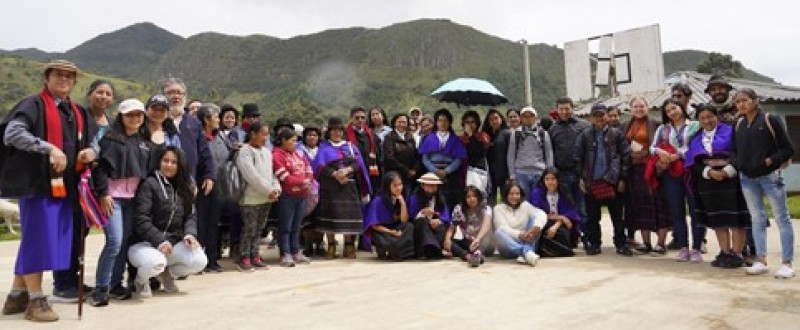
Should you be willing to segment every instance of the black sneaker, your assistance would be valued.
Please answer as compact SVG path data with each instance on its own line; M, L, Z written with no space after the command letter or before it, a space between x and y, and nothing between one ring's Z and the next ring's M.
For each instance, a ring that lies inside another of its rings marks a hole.
M720 252L712 262L710 263L712 267L722 267L727 261L729 257L728 253Z
M616 253L622 256L630 257L633 256L633 251L629 248L626 246L622 246L624 247L619 247L616 249Z
M109 292L109 296L114 299L119 300L127 300L131 298L132 297L132 293L127 289L121 285L120 285L113 287Z
M64 290L60 290L54 289L53 294L49 299L50 302L59 303L77 303L79 299L78 290L77 288L69 288Z
M744 260L741 256L735 255L730 255L724 263L722 263L720 267L727 269L734 269L742 267L746 264Z
M597 255L602 253L600 252L602 252L600 247L590 246L586 248L586 251L587 255Z
M109 302L109 293L107 289L99 288L98 288L93 291L92 296L91 294L92 300L91 305L95 307L100 307L107 306Z
M216 262L213 262L206 267L206 272L211 273L219 273L223 272L223 267Z

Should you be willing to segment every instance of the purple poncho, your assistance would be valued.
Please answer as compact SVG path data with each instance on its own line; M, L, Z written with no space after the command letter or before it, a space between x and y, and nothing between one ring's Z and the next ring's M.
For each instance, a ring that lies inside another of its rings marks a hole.
M366 176L368 172L358 149L348 142L339 147L335 147L328 141L324 141L319 145L319 149L316 157L313 162L312 166L314 171L314 177L318 178L323 168L333 162L343 160L345 155L352 156L358 164L360 170L359 173L355 173L359 187L361 196L371 195L371 187L370 182Z
M729 155L732 147L732 140L733 128L726 124L720 122L717 127L712 143L712 149L714 156L725 156ZM702 142L704 129L700 129L697 134L693 137L685 154L685 168L690 169L694 164L698 156L710 156L704 147Z
M559 195L556 213L566 217L572 221L573 225L571 230L572 236L574 240L580 238L580 224L582 220L577 209L574 204L570 202L570 200L559 191ZM529 202L536 207L541 209L546 213L551 214L550 205L546 197L547 191L540 183L534 189Z

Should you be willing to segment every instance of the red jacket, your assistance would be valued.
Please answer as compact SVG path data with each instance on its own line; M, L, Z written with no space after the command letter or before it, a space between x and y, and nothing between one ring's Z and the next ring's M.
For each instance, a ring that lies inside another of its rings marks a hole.
M310 182L313 178L313 172L309 162L300 152L296 151L291 153L286 151L278 147L274 147L272 153L273 168L276 176L280 183L282 190L282 194L293 197L306 197L309 192L308 186L304 188L304 183L306 179Z

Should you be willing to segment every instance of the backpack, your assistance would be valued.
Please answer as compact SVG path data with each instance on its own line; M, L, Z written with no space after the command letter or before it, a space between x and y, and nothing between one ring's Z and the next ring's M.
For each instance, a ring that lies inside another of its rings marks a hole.
M543 157L546 163L547 157L547 151L545 147L545 135L544 137L545 130L541 127L537 128L538 139L539 145L542 151ZM515 147L515 158L517 157L519 149L523 140L523 134L518 134L518 131L513 131L512 133L516 142Z
M236 202L241 200L244 194L247 184L237 166L236 165L235 161L239 151L237 150L232 150L229 159L225 161L219 170L220 172L218 176L220 191L223 199Z
M775 131L770 121L770 114L766 112L764 114L764 119L767 127L772 137L774 144L779 147ZM791 163L791 158L780 165L779 169L784 169L788 167ZM745 119L742 115L737 121L733 131L737 130L741 122Z

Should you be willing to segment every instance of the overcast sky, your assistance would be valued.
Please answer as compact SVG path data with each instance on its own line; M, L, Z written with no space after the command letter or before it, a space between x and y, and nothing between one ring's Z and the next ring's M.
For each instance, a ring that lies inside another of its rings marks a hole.
M48 51L65 51L99 34L113 31L138 22L148 21L184 37L207 31L236 35L263 34L283 38L313 33L328 29L358 26L378 28L400 22L423 18L447 18L495 36L516 41L524 38L533 43L543 42L563 47L564 42L656 23L660 24L663 50L697 49L731 54L746 66L786 84L800 86L800 6L798 0L722 1L717 0L627 1L557 0L543 1L521 0L337 0L333 1L291 0L175 0L101 1L79 0L61 1L46 0L42 1L9 1L3 3L3 13L0 17L0 50L34 47Z

